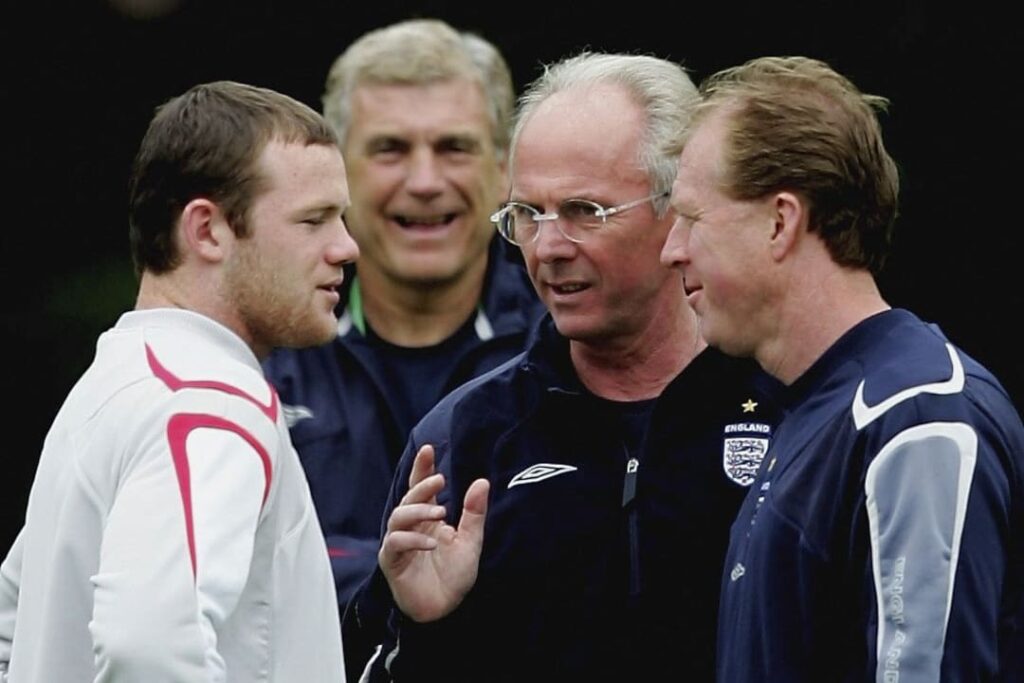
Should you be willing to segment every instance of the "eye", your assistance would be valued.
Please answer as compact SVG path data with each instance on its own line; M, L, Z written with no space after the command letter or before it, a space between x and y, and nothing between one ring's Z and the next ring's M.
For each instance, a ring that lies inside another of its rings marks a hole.
M451 136L443 138L437 143L436 148L439 153L474 154L478 152L480 148L480 143L475 139L471 137L461 136Z
M404 153L408 150L409 146L407 142L399 138L393 137L379 137L370 140L367 146L367 153L371 156L396 156Z
M563 218L576 224L586 226L596 226L601 225L604 221L604 215L605 209L600 205L588 200L574 199L564 201L559 210Z
M323 208L311 208L307 214L300 214L300 218L298 222L311 228L316 228L343 218L339 209L335 207L325 207Z
M509 215L512 220L517 223L530 223L535 222L535 218L539 211L535 208L529 205L516 202L508 203Z
M688 212L677 212L677 220L688 226L693 224L698 221L698 216L696 214Z

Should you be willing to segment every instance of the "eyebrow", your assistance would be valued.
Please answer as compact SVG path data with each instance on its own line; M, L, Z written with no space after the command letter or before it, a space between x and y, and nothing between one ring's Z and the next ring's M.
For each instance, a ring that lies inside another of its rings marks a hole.
M315 203L297 208L294 213L295 217L313 214L323 215L335 213L343 214L346 209L350 206L350 201L343 204L335 202L328 202L324 203Z
M364 148L371 149L383 143L393 143L408 144L408 139L400 134L396 133L387 133L384 132L373 135L365 139Z
M457 142L470 145L475 149L480 147L483 143L481 136L471 132L454 132L444 134L438 137L434 144Z
M525 199L518 198L514 197L510 197L504 204L513 203L528 206L535 209L540 210L541 206L538 204Z

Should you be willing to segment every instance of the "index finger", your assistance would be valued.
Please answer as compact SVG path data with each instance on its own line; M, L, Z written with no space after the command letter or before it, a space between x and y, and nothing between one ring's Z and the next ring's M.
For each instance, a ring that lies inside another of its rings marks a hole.
M443 475L434 473L408 490L402 498L399 504L401 506L423 503L436 504L436 495L444 488L445 482Z
M434 450L432 445L424 444L417 452L409 477L409 488L411 489L419 483L434 473Z

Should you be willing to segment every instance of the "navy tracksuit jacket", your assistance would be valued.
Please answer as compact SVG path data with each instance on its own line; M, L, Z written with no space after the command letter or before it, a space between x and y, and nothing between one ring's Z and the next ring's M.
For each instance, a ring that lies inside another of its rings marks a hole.
M479 580L454 614L433 624L416 625L391 612L390 631L373 666L374 681L709 681L713 678L714 642L721 571L731 523L769 441L777 416L765 390L778 386L751 363L707 349L670 383L653 406L645 436L638 443L623 439L620 425L604 411L604 402L585 390L571 366L567 340L558 334L548 316L525 354L447 396L414 430L395 479L389 509L405 492L413 455L422 443L435 445L438 469L446 474L447 488L439 502L448 506L450 522L457 523L465 490L479 476L490 480L491 488ZM380 615L389 598L379 569L346 615L346 636L361 626L372 633L381 627Z

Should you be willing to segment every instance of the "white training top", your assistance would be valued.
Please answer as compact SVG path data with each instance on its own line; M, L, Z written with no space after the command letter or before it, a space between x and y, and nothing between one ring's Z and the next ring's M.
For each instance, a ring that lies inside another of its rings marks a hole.
M231 331L204 316L182 310L161 309L129 312L99 338L95 360L69 394L47 436L30 496L25 525L0 570L0 683L49 683L77 681L337 683L344 680L340 630L329 560L303 472L290 441L278 400L249 347Z

